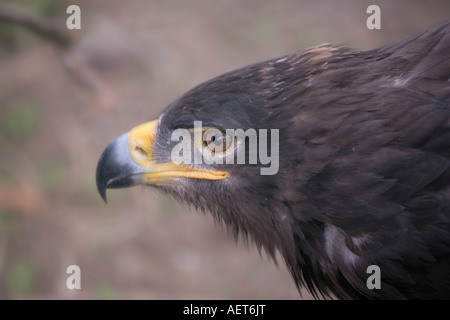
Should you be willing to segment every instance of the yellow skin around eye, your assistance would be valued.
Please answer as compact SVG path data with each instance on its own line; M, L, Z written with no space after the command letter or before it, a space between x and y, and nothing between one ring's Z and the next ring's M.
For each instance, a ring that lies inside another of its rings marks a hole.
M215 145L213 141L207 145L205 145L207 141L211 138L207 136L205 137L206 134L210 133L212 138L215 134L223 134L219 129L215 128L207 128L205 129L201 129L202 133L201 135L197 135L200 137L199 145L202 145L204 150L206 150L216 156L222 156L227 155L230 150L234 147L235 143L235 139L232 137L228 135L226 137L227 141L227 145L225 146L225 150L224 150L217 152L215 148L220 149L221 146ZM210 148L211 145L214 148ZM199 131L195 131L193 132L197 132Z

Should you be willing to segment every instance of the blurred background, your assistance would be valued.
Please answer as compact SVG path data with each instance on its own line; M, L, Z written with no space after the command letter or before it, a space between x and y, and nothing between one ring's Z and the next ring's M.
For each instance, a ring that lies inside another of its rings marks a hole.
M449 0L362 1L238 0L107 0L64 1L58 0L0 0L0 299L312 299L308 292L300 296L282 261L277 266L258 250L240 240L236 243L211 217L182 206L148 188L134 188L108 192L109 204L105 205L96 191L95 171L98 158L108 143L137 124L157 118L166 105L195 85L234 68L293 52L321 43L342 44L360 49L371 49L404 37L450 17ZM66 8L73 3L81 7L82 31L70 31L65 28ZM381 6L381 30L368 30L366 9L371 3ZM74 264L81 267L81 290L68 290L66 268Z

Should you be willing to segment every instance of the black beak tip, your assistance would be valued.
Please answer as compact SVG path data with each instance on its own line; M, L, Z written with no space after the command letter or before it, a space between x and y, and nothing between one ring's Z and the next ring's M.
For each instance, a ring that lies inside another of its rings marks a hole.
M106 194L107 188L107 184L103 183L99 183L98 179L97 181L97 189L101 197L106 204L107 204L107 198Z
M100 195L104 202L107 204L107 200L106 191L107 190L106 186L103 186L97 185L97 188Z
M142 168L137 165L130 156L128 150L128 134L124 134L109 145L102 154L99 160L96 171L96 183L98 191L103 200L107 203L106 193L108 188L121 188L130 187L142 183L140 176L143 173Z

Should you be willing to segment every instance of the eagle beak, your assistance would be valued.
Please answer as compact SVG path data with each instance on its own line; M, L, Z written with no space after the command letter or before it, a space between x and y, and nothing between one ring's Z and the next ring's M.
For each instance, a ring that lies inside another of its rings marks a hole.
M188 178L214 180L220 180L225 179L228 175L227 171L210 170L197 168L184 164L176 164L172 162L166 163L156 163L153 158L153 146L156 138L156 134L159 120L148 122L134 128L111 143L104 151L98 163L96 174L97 189L104 201L106 202L106 190L109 188L122 188L145 184L172 184L176 183L176 178Z

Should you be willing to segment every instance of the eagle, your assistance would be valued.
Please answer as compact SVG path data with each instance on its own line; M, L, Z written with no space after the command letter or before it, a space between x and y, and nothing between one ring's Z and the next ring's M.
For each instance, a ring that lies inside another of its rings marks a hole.
M240 68L198 85L171 103L156 120L139 125L119 137L105 149L97 165L96 180L99 193L106 202L106 189L148 185L213 216L236 234L250 240L258 248L274 258L280 254L299 289L305 287L317 298L358 299L450 299L450 19L404 39L376 49L363 51L341 46L322 44L291 54Z

